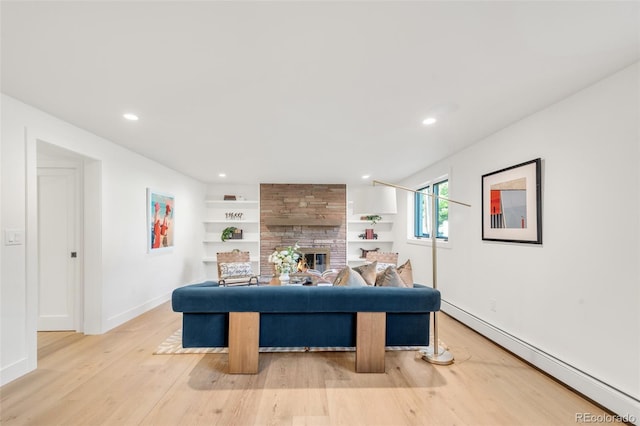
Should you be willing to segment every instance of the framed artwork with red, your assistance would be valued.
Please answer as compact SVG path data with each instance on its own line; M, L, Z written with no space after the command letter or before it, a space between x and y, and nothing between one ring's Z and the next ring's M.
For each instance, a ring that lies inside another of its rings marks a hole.
M541 203L542 199L541 186L541 158L533 160L483 175L482 180L482 240L538 244L542 244L542 214Z

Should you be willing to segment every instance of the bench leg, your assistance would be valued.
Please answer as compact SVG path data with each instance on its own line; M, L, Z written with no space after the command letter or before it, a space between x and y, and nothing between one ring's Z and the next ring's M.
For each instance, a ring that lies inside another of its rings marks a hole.
M357 312L356 357L356 372L361 373L385 373L385 349L386 327L386 312Z
M259 312L229 312L229 373L234 374L258 374L259 349Z

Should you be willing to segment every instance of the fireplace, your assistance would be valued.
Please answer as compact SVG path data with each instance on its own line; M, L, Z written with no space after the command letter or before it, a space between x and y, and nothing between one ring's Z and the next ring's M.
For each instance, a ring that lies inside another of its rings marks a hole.
M323 272L330 268L330 249L326 247L303 247L296 250L301 256L299 260L297 269L299 272L303 272L308 269L314 269L318 271ZM277 251L287 250L287 247L276 247Z
M330 249L326 248L299 248L298 251L302 256L298 264L298 270L303 271L307 269L314 269L323 272L330 268Z
M346 219L347 208L345 184L260 184L260 271L267 273L274 270L273 264L269 263L268 258L275 248L293 246L304 247L305 257L310 269L325 270L330 269L340 269L347 265L346 256L347 224Z

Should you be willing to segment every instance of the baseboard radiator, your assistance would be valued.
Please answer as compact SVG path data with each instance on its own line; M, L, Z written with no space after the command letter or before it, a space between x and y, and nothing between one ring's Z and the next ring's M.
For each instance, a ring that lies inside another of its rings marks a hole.
M640 420L640 400L584 372L505 331L500 329L480 318L442 299L441 311L452 317L484 336L573 389L613 412L622 418ZM443 336L445 341L447 336Z

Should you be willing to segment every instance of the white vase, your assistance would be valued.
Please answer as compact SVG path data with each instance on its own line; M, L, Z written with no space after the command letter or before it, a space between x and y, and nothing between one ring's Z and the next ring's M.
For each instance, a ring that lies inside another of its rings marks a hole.
M279 278L280 281L283 282L288 282L290 279L289 272L281 272Z

